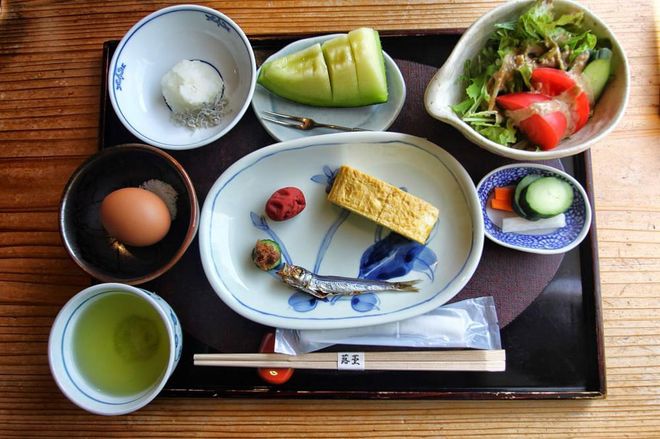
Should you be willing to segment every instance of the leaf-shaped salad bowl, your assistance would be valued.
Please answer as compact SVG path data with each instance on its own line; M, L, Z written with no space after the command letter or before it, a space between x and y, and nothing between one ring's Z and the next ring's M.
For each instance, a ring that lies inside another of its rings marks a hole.
M481 135L454 113L451 107L465 99L465 86L461 78L466 61L475 59L495 30L497 25L515 20L525 11L533 5L532 1L525 0L508 2L488 12L475 22L463 35L447 60L430 81L425 92L425 108L431 116L456 128L469 140L478 146L499 155L518 160L547 160L570 156L583 152L611 132L622 116L628 101L630 76L627 60L621 46L613 33L604 22L584 6L569 0L554 0L554 10L558 14L582 11L584 15L583 25L589 29L602 41L610 46L612 51L612 71L610 79L594 108L593 114L586 125L574 134L560 142L554 149L545 150L520 149L499 144Z
M211 188L203 206L200 224L200 251L204 271L213 289L226 304L244 317L263 324L280 328L311 329L358 327L395 321L427 312L447 302L458 293L473 275L482 253L484 234L480 205L474 184L461 164L440 147L424 139L404 134L388 132L358 132L329 134L286 141L262 148L242 158L225 171ZM405 190L439 208L440 216L425 245L404 238L365 218L336 206L326 199L338 168L343 165L348 165ZM274 271L261 271L251 260L251 251L258 239L272 239L280 245L283 261L303 267L317 274L385 280L418 280L419 292L383 292L319 299L285 285ZM298 187L305 195L306 207L299 215L285 221L273 221L264 214L265 202L277 189L290 186Z

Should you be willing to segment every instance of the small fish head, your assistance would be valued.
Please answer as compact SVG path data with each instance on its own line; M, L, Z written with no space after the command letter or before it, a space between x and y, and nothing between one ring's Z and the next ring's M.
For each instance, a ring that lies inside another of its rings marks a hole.
M285 283L295 287L298 287L304 284L305 271L303 268L285 263L282 267L277 273Z

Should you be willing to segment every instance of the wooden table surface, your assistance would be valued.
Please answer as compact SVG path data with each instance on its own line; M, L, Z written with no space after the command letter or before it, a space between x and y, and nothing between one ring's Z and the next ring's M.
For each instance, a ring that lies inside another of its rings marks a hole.
M68 257L59 240L57 210L62 187L73 170L97 149L102 42L120 38L138 19L170 3L154 1L94 1L0 0L0 437L99 436L199 436L224 435L238 437L396 437L459 436L518 437L523 436L660 437L660 233L660 140L658 52L659 36L658 3L651 0L592 0L584 2L609 24L624 46L633 73L629 109L615 131L592 148L607 365L608 396L605 400L577 401L300 401L159 398L135 414L111 418L90 415L75 407L59 392L50 375L46 354L48 331L59 308L90 281ZM218 1L204 3L231 16L250 36L345 31L365 24L384 31L412 29L441 30L464 28L499 2L458 0L418 1L255 1Z

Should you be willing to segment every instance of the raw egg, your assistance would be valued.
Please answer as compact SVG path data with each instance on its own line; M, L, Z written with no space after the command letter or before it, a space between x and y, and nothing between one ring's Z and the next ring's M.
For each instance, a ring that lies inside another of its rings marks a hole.
M102 202L100 215L103 226L110 235L127 245L142 247L152 245L163 239L169 230L171 222L170 213L165 203L160 197L149 191L139 188L124 188L115 191L106 196Z

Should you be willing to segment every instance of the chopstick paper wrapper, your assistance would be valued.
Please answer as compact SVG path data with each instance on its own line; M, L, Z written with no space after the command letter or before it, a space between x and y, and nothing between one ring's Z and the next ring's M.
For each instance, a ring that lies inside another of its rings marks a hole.
M314 353L291 356L283 354L260 353L246 354L194 354L194 362L195 366L209 366L275 368L314 369L359 370L395 370L418 371L505 371L505 350L457 350L455 351L367 352L334 352Z
M379 325L355 328L328 330L300 330L276 329L275 352L291 355L298 355L316 351L336 344L427 348L463 348L497 350L502 348L495 304L492 296L465 300L442 306L425 314L400 321Z
M482 297L446 305L423 315L393 323L360 328L318 331L314 330L276 330L275 353L213 354L194 354L194 364L200 366L312 369L361 370L451 371L505 371L505 351L501 349L500 335L493 297ZM471 350L368 352L334 352L308 353L335 344L371 345L426 348L478 348Z

